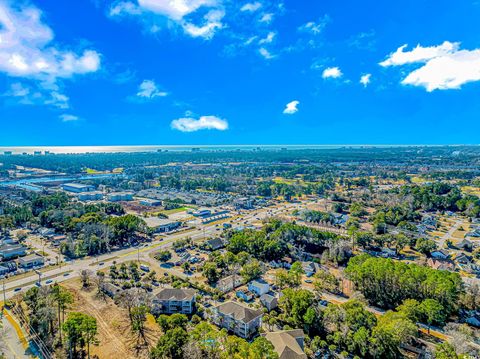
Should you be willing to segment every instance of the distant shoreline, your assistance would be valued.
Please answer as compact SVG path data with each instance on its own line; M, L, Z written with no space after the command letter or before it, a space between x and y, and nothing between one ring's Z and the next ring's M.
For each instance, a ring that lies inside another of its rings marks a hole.
M56 154L74 154L97 153L132 153L139 152L176 151L192 151L192 149L215 150L256 150L260 149L270 150L293 149L297 150L318 149L340 149L344 148L348 149L375 148L436 147L479 146L476 144L412 144L407 145L403 144L349 144L327 145L310 144L298 145L284 145L280 144L274 145L266 145L258 144L256 145L127 145L105 146L0 146L0 154L7 152L12 152L12 154L20 154L24 153L31 154L38 151Z

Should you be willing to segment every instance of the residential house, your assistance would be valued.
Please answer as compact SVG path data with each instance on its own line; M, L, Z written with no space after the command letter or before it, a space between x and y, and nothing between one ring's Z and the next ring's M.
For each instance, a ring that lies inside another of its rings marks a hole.
M211 319L213 323L222 328L224 328L232 332L239 337L246 339L250 338L257 334L262 322L263 310L255 310L236 302L229 301L212 308L212 312Z
M233 275L228 276L221 279L217 282L216 287L218 289L222 292L224 293L229 292L243 284L243 280L241 276L237 274L233 274Z
M462 240L464 241L459 242L456 246L457 248L462 249L466 251L471 252L473 249L473 243L470 241L466 239Z
M299 329L292 330L287 330L276 332L271 332L262 334L267 340L271 342L275 350L278 355L279 359L307 359L307 356L304 351L304 335L303 330Z
M158 294L154 296L152 303L152 311L155 313L172 314L176 313L187 314L192 314L194 310L195 306L195 301L196 291L192 289L168 288L163 288Z
M264 294L260 297L260 301L265 308L269 311L270 311L278 307L278 299L272 292Z
M242 299L247 302L253 300L254 296L254 295L252 292L243 290L237 290L236 292L236 296L241 299Z
M444 260L449 258L450 256L450 255L447 251L443 250L436 250L432 252L431 253L431 257L437 259L442 259Z
M211 251L215 251L221 249L225 247L225 244L221 238L216 238L208 240L205 243L206 248Z
M442 260L431 258L430 257L427 261L427 265L433 269L442 270L454 271L455 269L455 265L453 261L449 260Z
M312 276L317 272L318 268L317 269L318 265L316 263L312 262L302 262L302 267L304 272L307 277L311 277Z
M269 292L270 290L270 285L266 282L263 280L252 280L252 281L248 283L248 287L249 291L253 292L256 296L260 296Z

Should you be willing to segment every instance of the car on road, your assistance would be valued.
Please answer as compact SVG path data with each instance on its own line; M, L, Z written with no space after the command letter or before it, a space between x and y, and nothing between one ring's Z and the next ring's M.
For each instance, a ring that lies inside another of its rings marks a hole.
M64 273L63 276L66 277L70 275L70 273Z
M18 292L22 290L22 288L20 287L17 288L16 289L15 287L14 292Z
M103 266L105 263L104 262L100 262L99 265L99 266Z
M48 280L44 283L47 284L47 285L53 283L53 280L51 279Z
M306 279L304 282L309 284L313 282L311 279Z

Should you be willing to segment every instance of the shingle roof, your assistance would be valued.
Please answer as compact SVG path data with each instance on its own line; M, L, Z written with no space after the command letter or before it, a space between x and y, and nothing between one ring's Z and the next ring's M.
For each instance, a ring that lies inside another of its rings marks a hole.
M219 312L225 315L232 316L234 319L243 321L243 322L247 323L257 318L263 314L263 310L254 310L250 308L235 302L229 301L231 302L222 303L216 307Z
M294 330L283 331L277 332L272 332L264 334L265 338L271 342L279 356L279 359L306 359L307 357L300 345L295 338L303 338L305 333L300 329L296 329Z
M163 288L155 297L155 299L162 300L178 300L176 301L184 300L191 301L194 297L196 293L196 291L192 289L187 289L167 288Z

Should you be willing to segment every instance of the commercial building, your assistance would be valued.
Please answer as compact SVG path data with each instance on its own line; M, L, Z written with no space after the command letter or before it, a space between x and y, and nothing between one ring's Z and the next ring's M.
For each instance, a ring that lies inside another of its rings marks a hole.
M108 194L107 195L107 200L111 202L128 201L134 200L133 199L133 193L129 192L113 192Z
M146 206L150 207L154 207L161 206L163 201L154 199L147 198L140 200L140 204Z
M5 244L1 246L0 247L0 257L1 257L3 261L7 260L21 256L24 256L26 253L26 247L20 244Z
M97 191L93 191L91 192L87 192L79 193L77 196L77 198L81 201L89 201L102 200L103 198L103 193Z
M18 263L19 267L25 269L32 268L34 267L43 265L45 262L43 257L35 254L18 259Z
M212 308L212 314L211 319L213 323L222 328L224 328L232 332L239 337L246 339L250 338L256 334L261 325L263 312L262 310L255 310L239 303L230 301L231 302L226 302Z
M178 313L185 314L189 314L193 313L195 304L195 299L196 291L192 289L164 288L154 297L152 302L153 306L152 310L154 313L171 314Z
M91 185L89 185L78 183L66 183L62 185L63 190L70 192L77 193L87 192L94 191L95 187Z
M160 218L156 217L149 217L144 219L148 227L153 229L155 233L164 233L172 231L180 227L181 226L181 222L175 221L173 221L169 219Z

